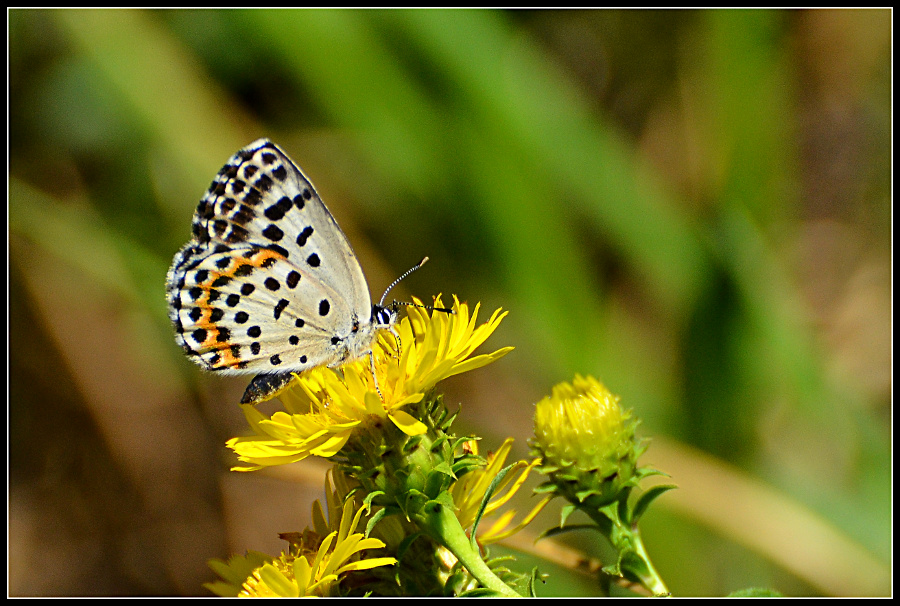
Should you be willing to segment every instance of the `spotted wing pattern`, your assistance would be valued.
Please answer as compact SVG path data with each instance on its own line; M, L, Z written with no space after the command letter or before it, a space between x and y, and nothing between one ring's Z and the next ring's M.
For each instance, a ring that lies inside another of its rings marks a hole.
M238 151L221 169L197 207L192 224L192 240L177 253L167 276L167 299L177 341L192 360L208 370L230 373L269 373L282 375L326 364L335 365L368 352L374 335L371 300L366 279L349 242L305 175L280 148L264 138Z

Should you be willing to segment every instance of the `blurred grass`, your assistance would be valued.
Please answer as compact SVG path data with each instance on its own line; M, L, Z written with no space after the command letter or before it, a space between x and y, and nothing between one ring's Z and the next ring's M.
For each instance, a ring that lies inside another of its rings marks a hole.
M247 549L278 549L263 541L303 523L286 513L235 510L239 491L260 491L254 480L229 479L221 442L242 429L235 403L242 382L203 378L179 356L165 318L163 280L171 256L188 237L192 209L218 168L236 150L259 136L271 137L305 168L351 239L375 292L427 253L433 262L404 287L418 296L441 292L513 311L495 338L518 349L503 362L447 385L450 398L463 403L463 423L489 438L518 437L523 456L533 401L576 372L598 375L645 420L645 434L667 436L720 458L732 482L762 482L778 496L736 506L707 485L683 491L663 528L647 516L648 538L664 576L677 595L721 595L747 585L776 585L787 593L888 595L891 550L890 345L890 13L886 11L202 11L12 10L10 14L10 324L10 592L15 595L202 594L204 559ZM851 545L815 566L793 567L722 520L723 510L760 535L782 531L777 519L808 520L792 560L805 561L828 545ZM121 469L138 505L124 513L113 506L121 490L90 484L91 466L71 469L65 453L89 447L93 456ZM61 517L67 522L55 537L53 579L35 572L43 522ZM707 469L691 449L660 448L675 469ZM842 552L871 573L833 580ZM52 380L39 361L58 358L69 371ZM81 419L43 430L47 414ZM53 408L60 389L74 394L72 407ZM94 557L77 558L90 526ZM745 570L748 549L763 558ZM84 442L74 427L102 438ZM172 557L187 542L191 556ZM84 581L105 572L104 584Z

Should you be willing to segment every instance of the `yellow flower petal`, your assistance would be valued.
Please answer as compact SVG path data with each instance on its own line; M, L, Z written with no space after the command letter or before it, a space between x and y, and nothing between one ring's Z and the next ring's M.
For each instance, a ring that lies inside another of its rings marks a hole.
M427 431L427 426L407 413L401 410L395 410L388 415L392 422L402 431L407 435L411 436L420 435Z
M490 485L503 468L512 445L512 439L507 439L494 455L488 455L488 463L485 467L473 470L463 476L450 488L457 510L457 517L465 529L473 524L478 511ZM517 462L496 487L483 515L487 518L508 502L523 484L531 470L539 463L535 460L530 463L523 461ZM478 540L483 543L494 542L507 537L522 529L542 510L550 499L545 499L534 508L520 523L513 527L508 527L515 515L514 509L504 512L488 531L481 530L478 534Z
M259 571L260 579L273 591L278 595L286 597L297 597L301 594L296 584L279 571L276 567L271 564L265 564Z

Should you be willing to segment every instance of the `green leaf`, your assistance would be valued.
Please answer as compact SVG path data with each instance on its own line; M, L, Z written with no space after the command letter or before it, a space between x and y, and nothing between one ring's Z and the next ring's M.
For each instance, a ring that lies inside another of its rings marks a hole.
M646 561L630 547L625 549L621 552L617 566L622 574L631 581L645 585L644 580L650 577L651 573Z
M444 408L442 408L441 418L437 420L436 424L441 430L445 431L449 430L452 424L460 412L460 409L448 415L448 411Z
M472 545L475 546L476 531L478 530L478 523L481 522L481 516L483 515L488 503L494 495L494 491L506 475L516 464L512 464L502 469L494 478L481 500L481 504L478 508L478 512L475 516L475 522L472 523Z
M644 493L637 501L631 513L631 519L630 523L636 525L652 501L669 490L677 488L677 485L659 485L651 488Z
M478 508L478 512L475 516L475 520L472 524L472 545L475 546L475 538L477 535L478 525L483 515L488 503L494 495L494 491L509 471L515 465L510 465L500 470L491 483L484 495Z
M509 471L515 464L508 466L500 471L493 479L484 495L472 526L471 535L471 540L474 548L476 544L477 528L488 503L492 497L498 485Z
M578 525L564 526L557 526L544 531L536 538L538 540L555 536L571 531L580 530L598 530L597 526L593 524L576 524Z

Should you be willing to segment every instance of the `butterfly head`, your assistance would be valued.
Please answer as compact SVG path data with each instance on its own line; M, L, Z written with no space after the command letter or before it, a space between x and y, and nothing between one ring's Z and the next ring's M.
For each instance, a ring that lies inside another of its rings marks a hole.
M375 327L381 329L387 329L393 326L397 321L398 315L397 306L394 304L388 306L384 306L376 303L373 307L371 320Z

